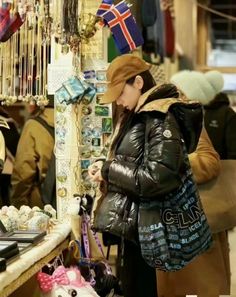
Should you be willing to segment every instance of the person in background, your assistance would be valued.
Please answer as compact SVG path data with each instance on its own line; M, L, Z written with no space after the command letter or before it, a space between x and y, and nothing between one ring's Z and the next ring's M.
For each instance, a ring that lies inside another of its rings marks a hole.
M202 297L225 295L230 295L230 272L229 249L228 240L226 230L213 235L213 247L203 254L198 257L180 271L163 273L157 270L157 276L158 296L172 297L177 296L196 295ZM220 170L220 160L218 154L214 149L210 140L205 130L203 128L196 151L189 155L190 164L197 184L202 184L207 182L218 175ZM207 100L213 98L217 92L218 88L218 80L214 81L210 85L203 73L192 71L182 71L172 76L171 80L178 88L182 94L182 98L186 100L199 100L202 102L207 102Z
M204 75L208 82L211 84L213 80L219 80L219 87L216 94L212 99L208 98L207 102L203 102L204 106L205 114L204 118L205 122L205 127L212 142L214 147L219 154L222 160L229 159L236 159L236 135L235 131L236 123L236 114L234 110L230 107L230 102L227 94L223 93L222 90L224 81L223 80L223 75L218 71L207 71Z
M18 131L17 123L13 120L7 112L1 107L0 108L0 114L1 120L3 120L7 123L7 127L6 125L0 125L0 129L3 135L5 141L6 151L6 159L4 163L4 166L3 171L0 177L0 204L5 205L10 205L10 197L11 177L13 166L14 160L20 135Z
M34 117L41 117L50 127L54 127L54 110L53 99L50 99L48 105L44 108L39 110L36 106L31 108L31 113L33 116L26 122L21 134L17 149L13 171L11 180L12 186L11 204L19 208L22 205L28 205L31 207L36 206L43 207L43 203L41 199L39 187L41 182L43 181L46 175L53 150L54 144L54 140L50 134L43 125L34 119Z
M180 100L178 91L174 85L168 84L156 85L149 71L150 67L145 61L131 54L127 54L114 59L107 70L108 89L101 100L103 104L115 102L125 108L125 112L116 125L109 155L108 160L104 162L96 162L89 167L89 176L95 182L106 182L108 190L108 195L115 195L119 193L138 204L141 199L157 199L177 188L181 185L181 177L189 168L185 161L184 144L182 140L182 133L186 131L184 140L189 143L189 148L192 152L197 146L202 124L202 112L200 106L189 108L185 107L191 103ZM124 243L123 266L121 277L125 297L157 297L155 269L147 265L141 255L140 246L126 239ZM180 104L184 109L183 113L188 116L189 121L184 127L177 124L178 120L170 110L174 103L177 109ZM108 210L105 216L114 216L119 215ZM145 145L145 134L148 135L148 143ZM147 154L144 149L144 145L147 149ZM146 127L150 128L146 132Z

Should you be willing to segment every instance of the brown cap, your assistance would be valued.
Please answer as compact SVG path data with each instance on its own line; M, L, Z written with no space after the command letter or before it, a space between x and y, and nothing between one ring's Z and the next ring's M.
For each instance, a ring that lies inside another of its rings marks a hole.
M108 85L107 90L104 94L99 103L105 104L113 102L120 96L125 85L127 80L141 73L150 69L150 64L147 63L142 59L138 57L131 54L125 54L114 59L109 66L107 70L107 75Z

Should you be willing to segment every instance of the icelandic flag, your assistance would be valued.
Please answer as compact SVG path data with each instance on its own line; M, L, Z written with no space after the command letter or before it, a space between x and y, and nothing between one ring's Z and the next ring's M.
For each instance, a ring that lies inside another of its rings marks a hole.
M96 14L97 16L101 16L108 11L111 7L114 1L115 0L103 0L98 9Z
M116 5L112 5L110 9L105 13L102 16L110 28L112 32L117 46L119 50L122 54L127 53L133 50L144 43L143 37L129 8L127 4L123 1Z

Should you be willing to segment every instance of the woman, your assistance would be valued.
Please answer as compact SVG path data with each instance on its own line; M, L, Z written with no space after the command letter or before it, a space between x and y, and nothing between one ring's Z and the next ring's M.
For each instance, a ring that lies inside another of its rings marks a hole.
M189 108L190 103L185 103L178 99L178 92L175 86L171 84L156 86L154 81L149 71L149 65L139 58L133 55L128 54L119 57L112 61L107 71L108 89L100 103L110 103L115 101L117 105L122 105L126 111L117 124L113 137L109 159L103 163L94 163L89 169L89 175L93 181L106 181L108 187L108 193L120 193L137 203L142 199L157 199L177 188L181 185L181 178L189 167L184 160L184 150L185 144L191 152L196 148L201 128L202 116L200 105L193 105ZM148 266L141 257L140 247L126 239L124 246L122 281L125 297L140 296L157 297L155 274L155 269ZM177 123L180 119L176 119L172 111L181 106L183 115L189 118L186 124L188 129L184 127L184 121ZM149 153L144 154L144 145ZM148 140L145 146L145 132ZM148 123L149 130L145 131ZM99 202L97 208L95 212L99 210ZM110 214L115 216L118 214Z

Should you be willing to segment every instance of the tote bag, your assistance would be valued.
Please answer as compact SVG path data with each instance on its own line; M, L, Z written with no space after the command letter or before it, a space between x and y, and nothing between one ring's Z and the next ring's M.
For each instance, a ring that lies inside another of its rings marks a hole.
M163 271L176 271L183 268L197 256L207 250L211 246L212 240L211 232L199 198L197 187L192 177L192 173L189 164L189 169L182 178L182 185L178 188L159 200L145 202L141 202L139 208L138 228L139 240L142 256L148 265ZM188 157L186 152L185 157L188 165Z

